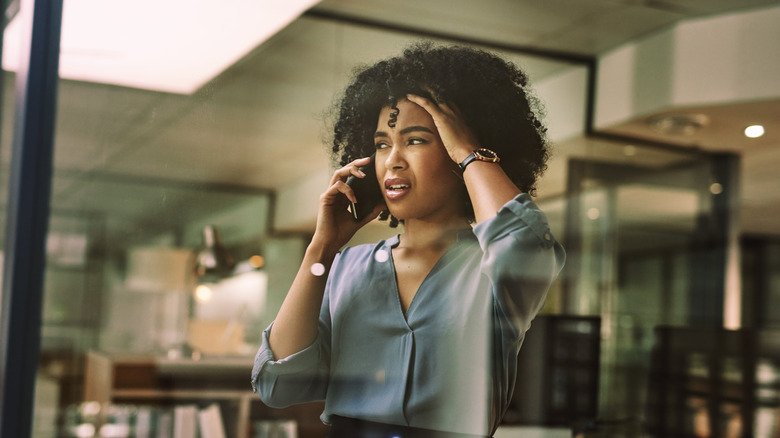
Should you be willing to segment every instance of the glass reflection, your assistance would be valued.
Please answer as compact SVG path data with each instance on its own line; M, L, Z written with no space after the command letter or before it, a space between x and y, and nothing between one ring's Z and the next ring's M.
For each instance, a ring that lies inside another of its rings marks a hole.
M217 375L241 375L242 382L225 384L232 389L246 390L244 375L231 360L258 344L261 329L270 323L298 266L311 229L310 210L317 201L302 194L328 178L327 159L322 147L320 117L354 65L390 55L417 36L305 14L261 44L248 46L225 70L218 69L204 85L164 92L131 84L113 85L67 76L60 82L54 182L47 251L46 284L36 410L36 436L53 436L67 421L69 409L91 399L143 405L152 402L127 389L90 386L94 351L119 353L121 366L136 366L139 355L155 358L157 364L187 381L219 386ZM586 109L583 100L571 98L558 107L552 89L573 90L566 97L584 95L588 86L583 67L571 62L506 54L528 69L548 108L559 149L541 186L538 202L571 255L564 280L553 286L541 319L566 316L599 318L599 387L592 392L598 403L596 428L626 428L617 419L716 437L752 427L756 437L777 432L777 346L769 334L743 339L748 352L720 331L696 332L689 343L687 326L721 327L724 298L710 291L727 288L715 281L722 268L723 234L736 187L710 155L649 144L646 139L582 138L580 118L560 109ZM147 249L180 255L180 263L200 242L200 229L214 223L223 230L226 244L239 261L249 261L252 272L267 274L265 293L255 293L249 303L212 289L211 300L198 299L197 284L177 267L167 272L175 281L149 274L137 277L134 256ZM747 331L780 328L780 242L769 234L755 232L740 236L742 307L739 311ZM653 392L668 385L701 385L701 379L713 379L732 392L737 371L746 386L755 364L755 374L755 413L719 396L715 390L663 405L658 397L680 397L680 392ZM277 414L240 397L220 401L228 433L249 434L255 424ZM7 187L15 73L4 71L0 187ZM357 17L400 15L414 23L431 24L404 1L379 12L326 0L318 10L329 11L344 7ZM162 10L155 18L166 26L161 47L179 38L183 17ZM557 406L585 404L585 399L542 390L533 399L540 407L547 394ZM205 339L194 352L188 344L192 320L220 321L220 325L200 324ZM553 382L587 381L581 370L550 371ZM477 19L462 25L480 37L495 37L501 26L480 26ZM541 22L562 13L558 4L530 11ZM772 209L751 210L747 218L751 223L771 223ZM461 1L447 7L453 16L481 17ZM673 380L660 365L682 364L687 381ZM383 238L384 228L368 228L354 243ZM155 66L175 65L181 53L169 49ZM629 91L643 103L657 97L650 88ZM95 7L95 23L109 23L113 11ZM495 7L506 16L517 14L520 3ZM660 354L676 343L684 343L691 352ZM144 377L143 370L124 368L117 376ZM562 77L579 75L572 88L560 87ZM190 393L175 393L175 403L191 404ZM662 56L641 58L641 66L653 66ZM595 38L578 38L582 48L602 41ZM0 212L5 213L7 192L0 193ZM207 306L220 298L228 301L224 308ZM567 113L576 129L556 118ZM193 371L194 356L208 365ZM518 401L524 412L537 413L531 405ZM531 365L538 373L549 364L539 361ZM635 29L647 33L648 18ZM560 352L575 355L577 344ZM433 24L425 29L446 29L446 24ZM560 422L577 429L571 417ZM755 141L768 141L769 129ZM710 349L710 338L724 341ZM66 53L89 58L90 53Z

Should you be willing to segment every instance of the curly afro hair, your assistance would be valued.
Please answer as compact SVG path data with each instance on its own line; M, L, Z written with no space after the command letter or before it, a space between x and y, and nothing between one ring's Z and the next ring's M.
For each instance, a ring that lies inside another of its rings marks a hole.
M338 113L332 139L332 157L340 167L356 159L375 153L373 138L381 108L394 106L409 93L440 101L444 101L458 109L465 122L473 131L481 146L495 151L501 159L500 166L521 191L534 195L537 178L544 172L550 153L550 145L546 137L547 128L539 121L542 114L541 105L529 90L527 75L513 64L483 50L458 46L437 46L424 42L409 47L400 55L357 70L353 82L345 90L343 96L335 109ZM388 215L386 211L380 218L385 220ZM468 212L473 211L468 200ZM390 225L398 224L396 219Z

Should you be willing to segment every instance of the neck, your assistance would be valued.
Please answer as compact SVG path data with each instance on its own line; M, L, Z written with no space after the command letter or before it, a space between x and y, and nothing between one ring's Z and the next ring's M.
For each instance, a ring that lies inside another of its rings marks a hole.
M404 232L400 238L399 247L409 249L446 249L456 241L458 232L470 228L469 222L462 218L458 218L454 220L446 222L431 222L420 220L410 220L404 221Z

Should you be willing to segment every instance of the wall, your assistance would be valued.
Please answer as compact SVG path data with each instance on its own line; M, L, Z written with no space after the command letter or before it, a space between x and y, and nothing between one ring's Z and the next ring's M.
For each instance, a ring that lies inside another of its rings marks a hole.
M597 130L646 114L672 107L733 102L780 97L780 82L776 79L780 66L780 54L775 45L780 39L780 7L687 21L669 29L623 45L600 57L598 67L595 123Z

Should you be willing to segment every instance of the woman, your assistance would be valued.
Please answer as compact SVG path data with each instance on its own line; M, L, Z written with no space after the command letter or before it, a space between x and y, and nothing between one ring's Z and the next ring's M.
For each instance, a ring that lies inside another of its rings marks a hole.
M491 54L471 49L422 45L409 48L402 55L363 69L345 92L334 131L333 150L341 164L320 200L316 229L299 271L274 323L265 331L251 380L265 403L276 408L313 400L327 400L321 419L335 428L360 420L362 425L388 424L482 436L493 434L509 404L516 379L516 357L530 323L542 306L548 288L561 269L565 257L562 247L553 239L544 216L529 198L550 154L543 125L537 120L522 71ZM383 200L365 220L355 222L345 206L358 199L346 181L349 176L366 177L359 167L369 164L372 153ZM379 215L395 225L402 221L404 233L376 244L341 249L359 228Z

